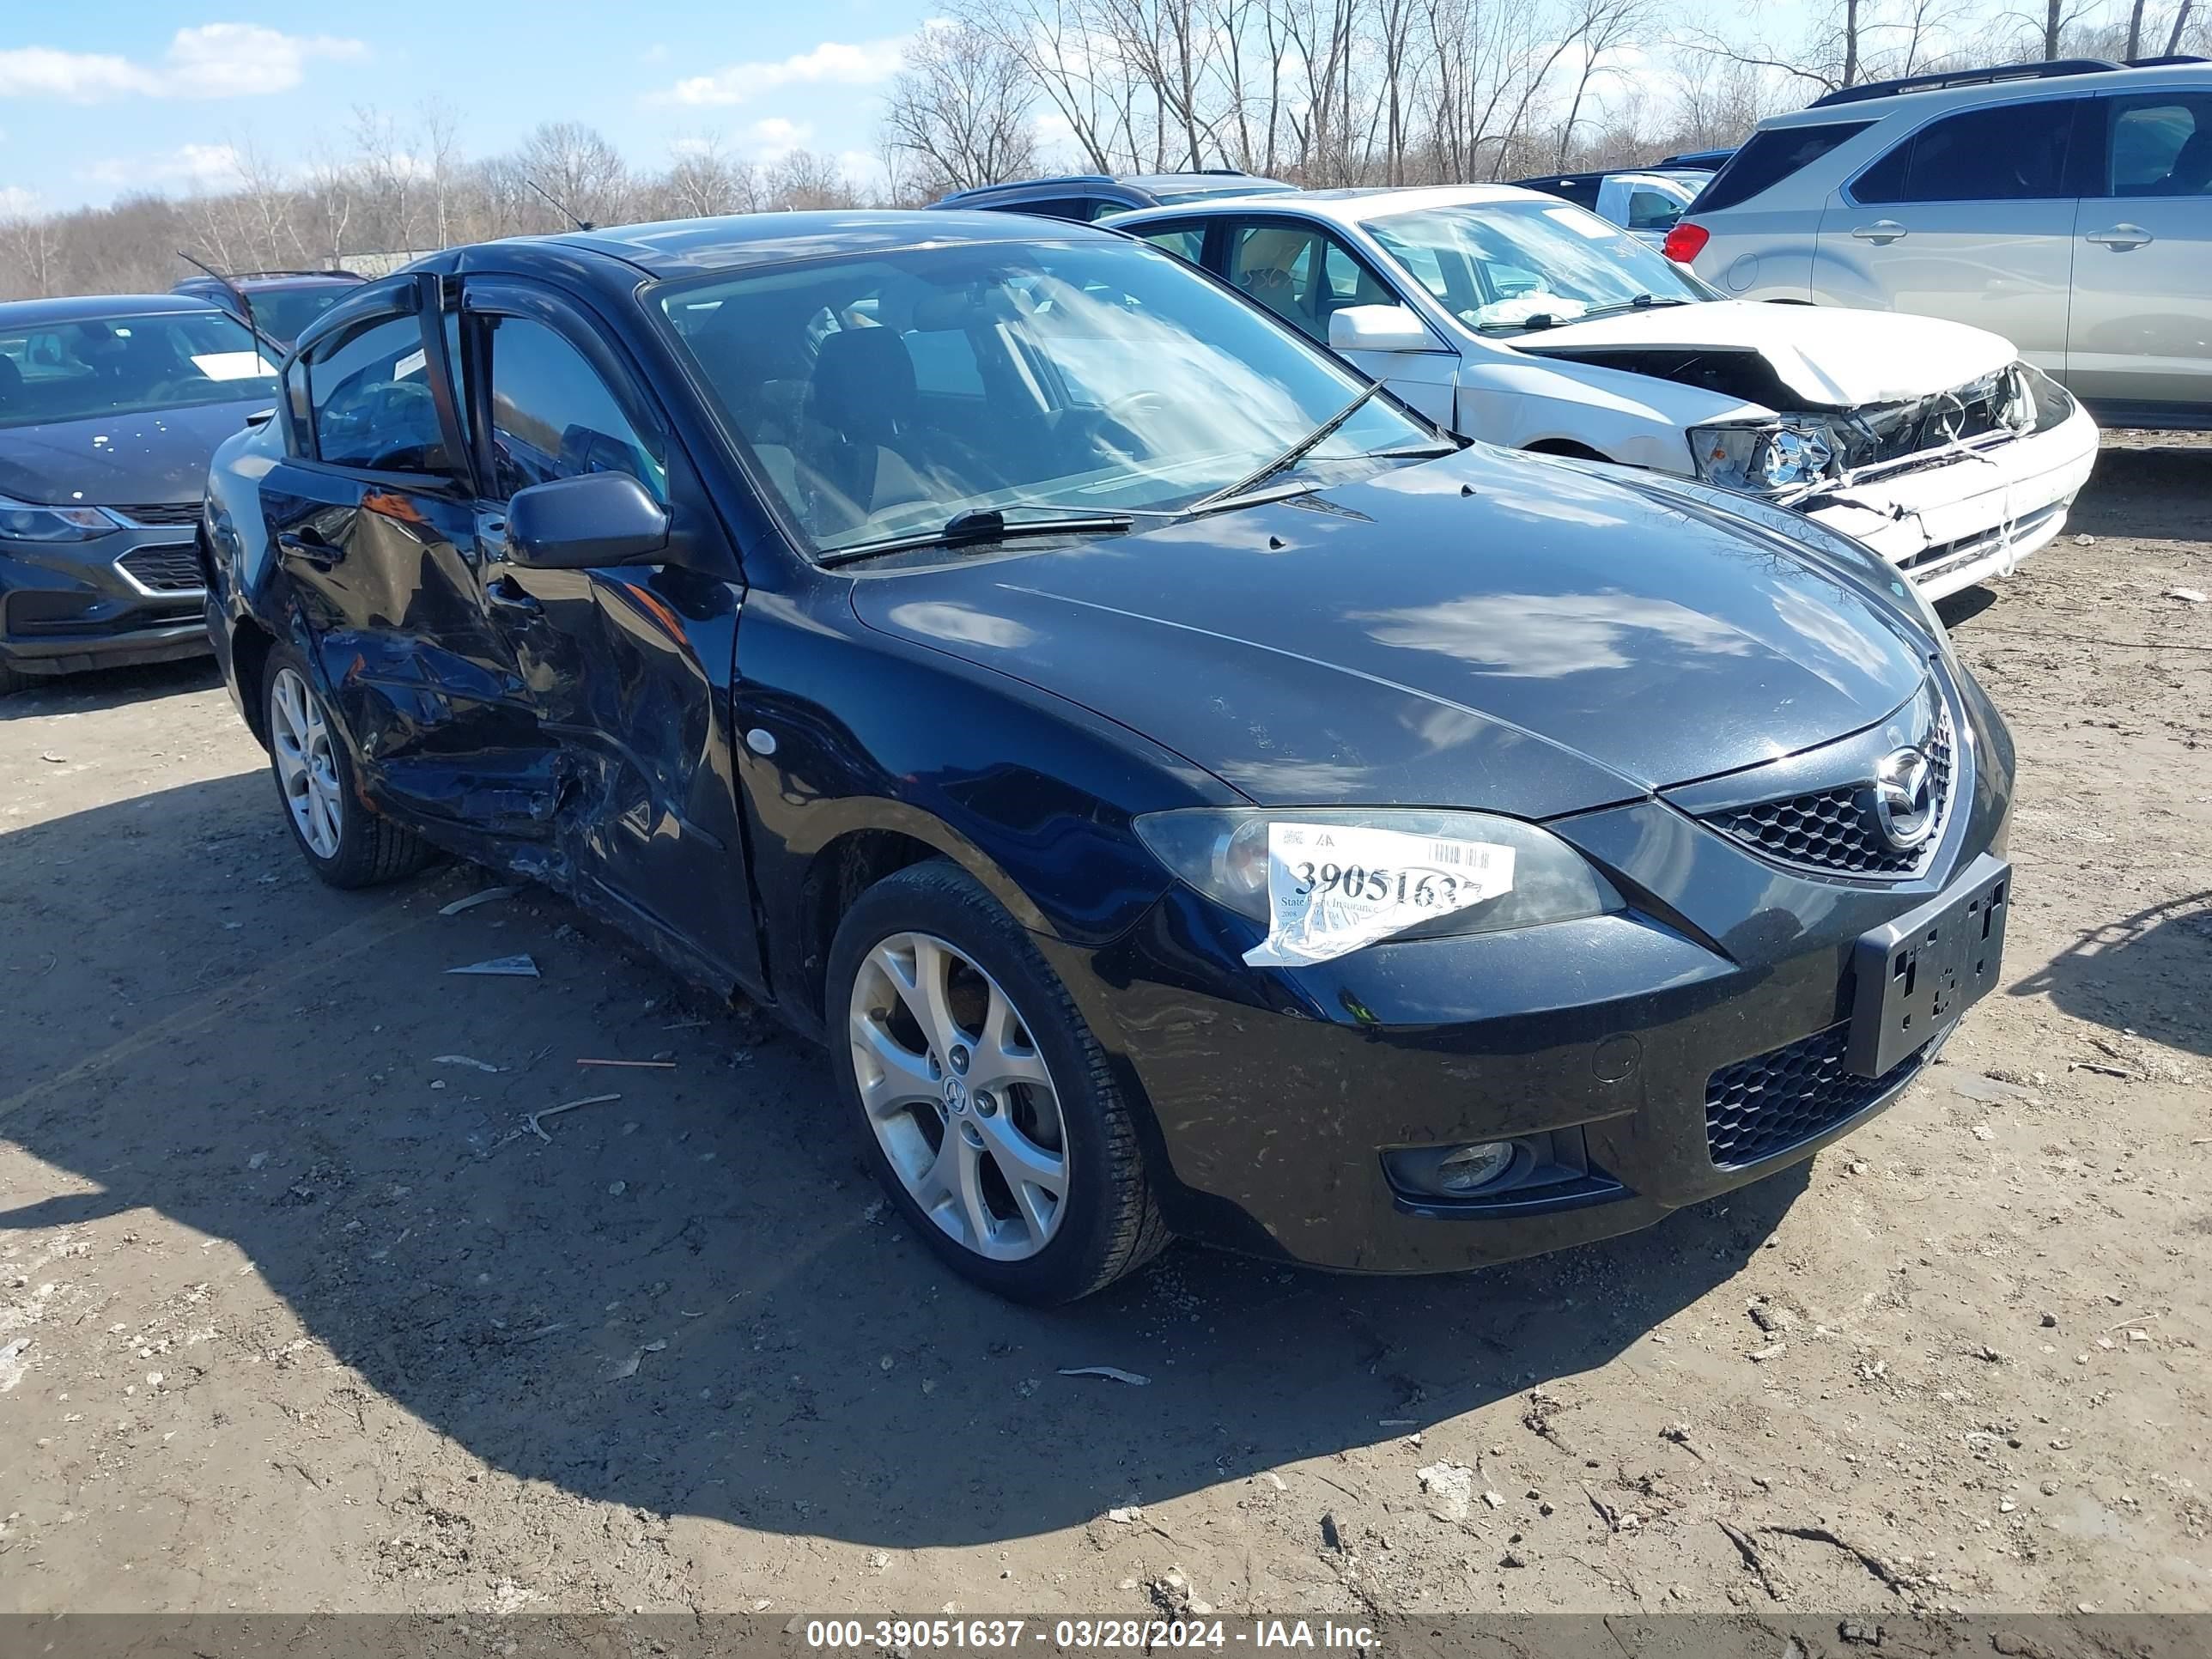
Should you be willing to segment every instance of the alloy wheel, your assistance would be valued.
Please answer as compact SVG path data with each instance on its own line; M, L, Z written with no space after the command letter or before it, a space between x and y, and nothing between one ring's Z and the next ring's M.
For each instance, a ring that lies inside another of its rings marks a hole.
M1068 1194L1066 1135L1057 1090L1024 1018L1000 985L957 948L933 935L904 932L883 939L866 956L851 994L848 1030L860 1096L872 1131L908 1194L941 1231L975 1254L997 1261L1025 1260L1043 1249L1059 1230Z
M343 805L329 726L313 692L296 669L283 667L273 680L270 699L271 746L277 774L292 818L305 845L318 859L335 859L340 844Z

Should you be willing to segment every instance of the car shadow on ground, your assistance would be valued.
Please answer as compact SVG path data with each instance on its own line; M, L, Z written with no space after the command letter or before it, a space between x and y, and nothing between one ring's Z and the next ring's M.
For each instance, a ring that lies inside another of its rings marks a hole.
M188 1316L216 1338L169 1356L165 1385L356 1394L268 1316L266 1284L311 1339L396 1405L506 1475L639 1509L903 1548L1014 1539L1431 1425L1498 1398L1550 1385L1572 1421L1574 1383L1741 1270L1805 1187L1804 1166L1619 1241L1464 1278L1383 1280L1338 1278L1179 1249L1124 1285L1066 1310L1024 1310L964 1287L884 1209L836 1110L820 1054L694 996L537 890L448 918L438 907L483 885L482 872L453 866L373 894L329 892L301 867L257 770L0 835L0 908L34 897L57 960L0 974L22 1041L0 1060L0 1131L53 1169L49 1192L0 1212L0 1229L58 1229L145 1210L243 1251L252 1273L212 1273L196 1243L126 1263L103 1245L86 1271L139 1274L148 1300L213 1279L225 1288ZM542 978L447 978L449 966L526 951ZM526 1113L603 1092L623 1097L545 1118L533 1133ZM652 1059L671 1069L589 1070L578 1057ZM1060 1371L1100 1364L1149 1377L1147 1387ZM159 921L131 897L161 890Z
M25 688L0 700L0 721L63 713L82 713L106 709L163 696L210 689L222 683L212 655L171 662L39 677Z
M2201 498L2208 472L2212 471L2212 448L2177 443L2166 447L2108 444L2101 449L2090 482L2075 502L2058 544L2043 556L2058 553L2073 534L2171 539L2198 534L2195 505Z
M2081 933L2045 966L2009 988L2013 997L2048 997L2057 1007L2079 1018L2132 1033L2200 1055L2212 1056L2212 1022L2207 1022L2206 994L2212 982L2212 889L2163 902Z

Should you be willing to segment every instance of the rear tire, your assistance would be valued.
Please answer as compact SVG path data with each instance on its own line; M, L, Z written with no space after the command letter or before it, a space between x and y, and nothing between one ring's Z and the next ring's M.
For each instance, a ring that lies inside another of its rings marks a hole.
M839 1087L874 1173L911 1227L963 1278L1012 1300L1042 1306L1066 1303L1093 1293L1152 1258L1172 1237L1158 1210L1132 1112L1075 1003L1024 930L966 872L937 859L896 872L862 893L838 927L826 975L825 1016Z
M303 856L322 881L349 890L388 882L422 869L436 855L428 843L368 806L362 797L344 739L298 655L281 645L270 652L263 672L263 710L271 758L271 769L285 822Z

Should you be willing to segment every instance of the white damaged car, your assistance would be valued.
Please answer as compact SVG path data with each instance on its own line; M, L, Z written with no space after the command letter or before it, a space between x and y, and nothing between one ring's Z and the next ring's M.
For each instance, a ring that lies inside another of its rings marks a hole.
M1951 322L1881 312L1730 301L1619 228L1569 203L1505 185L1300 192L1139 211L1110 222L1217 275L1352 360L1408 404L1463 435L1507 447L1591 459L1690 477L1802 512L1874 547L1934 599L2008 573L2057 535L2096 459L2098 428L2073 398L1995 334Z

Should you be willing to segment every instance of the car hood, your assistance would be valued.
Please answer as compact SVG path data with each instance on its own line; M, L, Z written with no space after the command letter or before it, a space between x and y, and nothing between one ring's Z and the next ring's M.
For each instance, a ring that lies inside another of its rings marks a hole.
M1838 409L1906 401L1971 383L2009 364L2017 355L2008 342L1995 333L1946 320L1887 312L1764 302L1722 301L1656 307L1550 328L1512 341L1516 349L1532 355L1602 361L1612 367L1633 368L1622 354L1641 351L1671 354L1689 350L1747 353L1761 358L1784 388L1806 405Z
M270 406L266 396L258 399L174 408L26 427L0 428L0 494L40 503L113 505L197 502L204 494L209 463L219 442L243 428L248 413Z
M852 602L866 626L970 659L1073 700L1167 745L1265 805L1395 803L1480 807L1543 818L1788 755L1879 720L1920 687L1932 646L1809 547L1600 474L1480 447L1296 501L1270 503L1112 538L952 557L925 567L859 575Z

